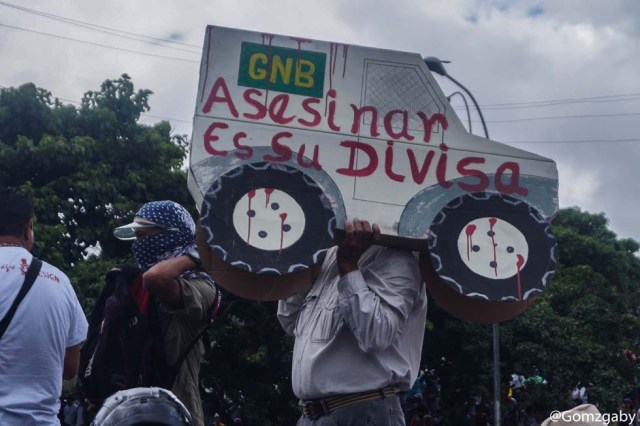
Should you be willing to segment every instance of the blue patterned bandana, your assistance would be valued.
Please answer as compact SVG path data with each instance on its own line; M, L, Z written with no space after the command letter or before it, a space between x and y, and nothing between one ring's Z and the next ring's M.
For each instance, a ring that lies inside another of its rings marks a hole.
M145 203L135 215L158 225L167 230L159 234L145 237L135 241L132 246L132 252L139 266L145 271L160 261L179 256L194 248L195 244L196 230L195 224L188 211L179 204L172 201L165 200Z

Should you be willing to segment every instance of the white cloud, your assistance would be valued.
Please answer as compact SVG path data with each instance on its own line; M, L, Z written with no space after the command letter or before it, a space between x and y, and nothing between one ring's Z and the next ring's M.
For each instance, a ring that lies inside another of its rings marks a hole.
M596 171L592 172L582 169L575 165L567 162L562 162L558 164L559 180L560 184L559 193L559 201L562 208L566 207L579 206L584 209L589 210L597 209L597 198L598 194L601 189L601 181Z
M619 235L640 240L640 227L633 216L640 208L640 197L629 197L629 185L640 180L638 143L608 143L607 140L640 138L640 120L631 114L604 118L603 114L630 114L640 112L640 97L624 101L607 99L567 103L552 106L521 108L525 102L640 93L640 2L636 0L426 0L355 0L351 1L333 0L189 0L96 2L21 0L19 6L99 25L161 38L181 37L181 43L202 46L206 24L211 24L414 52L452 60L446 70L471 90L482 105L492 138L501 141L540 141L603 140L599 143L528 144L520 147L557 160L560 172L561 205L577 205L587 210L604 211ZM190 134L197 87L200 53L190 53L89 30L5 6L0 6L0 23L155 55L185 58L196 62L184 62L127 52L0 26L0 86L13 86L31 81L60 97L78 102L85 91L97 89L103 80L129 74L137 88L153 89L150 115L170 117L176 133ZM557 118L532 121L498 122L502 120L568 116L592 115L584 118ZM510 102L520 106L495 108L487 105ZM453 86L441 79L445 93L453 92ZM160 119L147 116L144 121L150 123ZM482 126L474 124L476 134Z

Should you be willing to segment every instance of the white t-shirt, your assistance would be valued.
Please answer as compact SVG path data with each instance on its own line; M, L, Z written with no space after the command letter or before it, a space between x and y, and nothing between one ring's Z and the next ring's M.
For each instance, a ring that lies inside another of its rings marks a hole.
M62 388L63 362L66 348L77 345L86 339L88 323L67 276L53 266L43 262L42 268L33 286L20 304L8 328L0 341L0 425L22 424L39 425L58 425L59 398ZM0 247L0 318L4 317L19 291L32 256L26 249L17 247Z

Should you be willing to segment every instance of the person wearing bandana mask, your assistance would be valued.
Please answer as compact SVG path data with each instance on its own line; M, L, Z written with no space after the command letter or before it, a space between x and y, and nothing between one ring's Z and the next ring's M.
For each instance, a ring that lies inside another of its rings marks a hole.
M159 301L159 309L160 321L166 328L164 345L168 363L173 363L196 336L198 332L208 320L211 307L215 302L217 290L213 279L203 270L196 247L196 228L192 217L184 207L172 201L165 200L146 203L138 210L132 223L114 229L114 235L121 240L134 240L132 250L135 260L143 271L142 279L143 287ZM191 414L196 425L203 425L204 421L199 391L199 374L203 345L199 342L191 351L181 366L171 391L183 402Z

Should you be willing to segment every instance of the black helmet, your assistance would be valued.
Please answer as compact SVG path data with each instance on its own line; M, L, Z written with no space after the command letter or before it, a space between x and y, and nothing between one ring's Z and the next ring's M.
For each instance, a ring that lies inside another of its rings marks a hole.
M153 387L144 388L142 387L119 391L107 398L93 421L91 426L117 426L150 425L183 426L192 424L192 419L189 412L173 393L163 388Z

